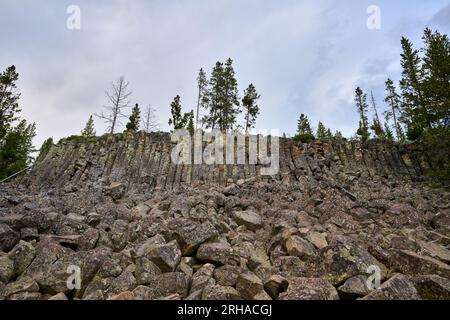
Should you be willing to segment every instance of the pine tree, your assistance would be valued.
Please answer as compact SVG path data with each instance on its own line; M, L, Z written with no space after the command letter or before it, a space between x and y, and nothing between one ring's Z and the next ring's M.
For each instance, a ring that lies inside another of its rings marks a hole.
M355 99L357 110L360 116L359 128L358 129L357 133L361 138L363 142L367 141L369 139L370 135L368 129L368 122L367 113L368 107L366 94L364 93L360 87L357 87L356 91L355 92Z
M298 120L297 127L297 132L295 137L293 138L302 142L307 142L311 141L315 139L314 135L313 135L309 120L304 114L301 114Z
M33 139L36 135L36 129L35 124L28 124L25 120L21 120L17 126L7 132L1 149L0 150L0 179L2 179L12 175L24 169L30 165L32 161L31 153L35 151L32 142Z
M423 49L424 54L422 67L424 75L423 86L424 94L427 104L428 112L430 116L433 127L442 125L446 127L450 127L450 44L448 36L437 31L434 32L428 28L424 32L423 39L425 46Z
M235 72L232 65L233 61L229 58L225 64L217 62L212 72L209 83L209 89L207 95L204 100L208 103L209 114L203 118L203 122L206 126L206 128L218 128L223 132L233 129L236 123L236 118L240 111L240 104L238 92L238 85L235 76Z
M206 74L202 68L201 67L197 80L198 92L198 96L196 114L196 126L198 129L199 125L199 112L200 108L205 108L207 107L208 97L208 82L206 76Z
M341 132L340 131L336 131L335 136L334 134L334 138L338 140L342 140L343 138L343 136Z
M181 96L177 95L171 104L171 114L173 116L169 119L168 124L173 126L174 130L186 128L190 120L191 116L193 113L191 112L183 114L182 115L181 108L180 97ZM193 122L193 117L192 120Z
M325 127L322 122L319 121L317 130L316 137L319 139L323 139L327 137L327 131Z
M396 131L397 141L402 141L400 133L401 128L398 119L400 113L401 103L401 98L397 93L393 82L391 79L387 79L386 83L386 87L387 95L385 98L385 102L390 106L390 110L385 112L385 116L391 117L393 118L395 131Z
M385 139L389 141L393 141L394 140L392 131L387 121L384 122Z
M81 135L86 138L91 138L96 136L96 132L94 128L94 123L92 115L91 115L88 120L86 124L84 129L81 131Z
M192 109L190 113L188 113L188 119L187 123L186 128L190 133L192 135L193 135L195 130L194 121L194 112Z
M0 147L4 143L4 139L7 133L11 129L12 123L18 119L18 115L21 111L18 104L18 101L20 97L20 93L18 93L16 83L19 76L14 65L12 65L0 74Z
M244 96L242 100L242 103L245 114L245 132L248 133L249 129L253 127L256 121L256 117L258 116L259 112L259 108L256 102L260 97L255 88L253 84L250 84L244 92Z
M207 128L215 129L217 125L219 117L221 113L222 107L224 80L224 72L223 63L218 61L212 71L211 76L209 82L209 89L205 98L208 102L207 104L208 114L203 117L202 121Z
M328 128L326 132L326 138L330 139L333 138L333 135L330 128Z
M140 109L138 104L136 103L132 110L132 112L129 118L129 121L126 126L126 130L131 131L137 131L139 130L140 122Z
M430 116L427 109L423 90L424 74L421 64L421 60L418 51L414 49L411 42L407 39L403 37L401 41L403 51L401 55L402 77L400 81L400 86L402 91L403 101L402 117L407 126L409 139L416 140L421 134L425 128L431 128L431 123Z

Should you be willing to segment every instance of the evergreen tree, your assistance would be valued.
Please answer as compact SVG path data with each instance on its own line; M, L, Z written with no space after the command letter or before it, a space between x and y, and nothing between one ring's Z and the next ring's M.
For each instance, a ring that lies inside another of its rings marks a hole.
M393 81L391 79L387 79L386 84L385 82L387 94L385 98L385 102L389 105L390 108L391 109L385 112L385 116L391 117L393 118L395 131L396 131L397 141L402 141L400 132L401 128L398 119L400 113L401 101L400 95L397 94Z
M86 124L84 129L81 131L81 135L86 138L96 137L96 132L94 128L94 123L92 115L91 115L88 120ZM53 144L53 139L52 142Z
M427 104L428 112L430 116L433 127L440 126L449 127L450 123L450 44L448 36L437 31L433 32L432 30L427 28L424 32L423 40L425 44L423 62L422 66L424 75L423 86L424 94Z
M36 129L35 124L28 124L25 120L21 120L17 126L7 132L1 149L0 150L0 179L2 179L12 175L22 170L31 165L32 160L31 153L35 151L33 146L32 141L36 134Z
M208 103L209 114L204 117L203 121L207 128L218 128L223 132L233 129L236 123L236 118L240 111L240 103L238 93L238 87L233 66L232 65L233 61L230 57L225 64L217 62L212 72L209 83L209 89L207 95L204 100Z
M358 129L357 133L361 138L363 142L367 141L369 139L370 135L368 129L368 122L367 113L368 107L366 94L364 93L360 87L357 87L356 91L355 92L355 99L357 110L360 116L359 128Z
M140 109L138 104L136 103L132 110L132 112L129 118L129 121L126 126L126 130L131 131L137 131L139 130L140 122Z
M394 139L392 131L387 121L384 122L385 139L389 141L393 141Z
M322 139L327 138L327 131L325 127L322 122L319 121L317 131L316 136L318 139Z
M314 135L313 135L309 120L304 114L301 114L298 120L297 127L297 132L295 137L293 138L302 142L307 142L311 141L315 139Z
M199 112L200 108L205 108L207 107L208 97L208 82L206 76L206 74L202 68L201 67L197 80L198 92L198 96L196 114L196 126L198 129L199 125Z
M334 134L335 139L342 140L343 138L343 136L341 132L340 131L336 131L335 136Z
M39 154L37 158L36 157L36 162L39 162L43 160L46 156L54 144L54 142L52 136L44 141L40 149L39 150Z
M256 121L256 117L258 116L259 112L259 108L256 102L261 96L256 92L256 89L253 84L250 84L244 92L244 96L242 100L242 103L245 114L245 132L248 133L249 129L253 127Z
M423 89L424 73L421 66L421 62L418 51L414 49L411 42L407 39L403 37L401 41L403 51L401 55L402 77L400 81L400 86L402 91L403 103L402 117L407 126L409 139L416 140L421 134L426 127L431 128L431 123L430 116L426 107L426 102Z
M194 112L192 109L190 113L188 113L188 119L186 129L193 135L195 130L194 121Z
M180 129L187 128L188 125L191 118L193 123L193 111L183 114L182 115L181 108L180 97L181 96L177 95L171 104L171 113L172 117L169 119L168 124L173 126L174 131L175 130Z
M328 128L326 132L326 138L330 139L333 138L333 135L330 128Z
M18 101L20 97L20 93L18 93L16 83L18 79L19 75L16 71L15 65L8 67L5 71L0 74L0 148L4 141L7 132L11 129L12 123L18 119L18 115L21 111L18 104Z

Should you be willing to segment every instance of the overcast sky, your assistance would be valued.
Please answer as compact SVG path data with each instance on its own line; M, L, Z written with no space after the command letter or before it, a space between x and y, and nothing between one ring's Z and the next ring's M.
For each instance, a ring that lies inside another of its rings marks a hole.
M233 59L241 93L252 82L262 96L259 102L261 110L256 129L278 129L291 135L295 133L297 117L304 112L311 120L315 128L319 119L334 131L341 130L345 136L353 136L358 123L353 101L355 86L361 86L368 91L372 90L383 110L384 82L388 76L397 81L400 76L399 56L401 36L407 36L419 47L422 30L428 26L448 34L450 30L450 5L448 0L347 1L314 0L270 1L254 0L130 1L0 0L0 69L15 64L20 74L19 87L22 94L20 105L27 120L36 122L38 135L35 142L38 147L45 138L52 136L56 140L62 137L79 133L91 114L99 112L106 102L104 92L113 80L124 74L133 91L132 100L143 106L150 104L157 108L162 130L168 130L169 105L175 95L180 94L184 111L192 110L196 103L196 77L201 66L209 72L217 60ZM70 30L66 27L67 7L72 4L81 7L81 30ZM381 10L381 30L368 30L366 23L369 16L366 11L369 5L378 5ZM97 133L104 133L105 125L96 118Z

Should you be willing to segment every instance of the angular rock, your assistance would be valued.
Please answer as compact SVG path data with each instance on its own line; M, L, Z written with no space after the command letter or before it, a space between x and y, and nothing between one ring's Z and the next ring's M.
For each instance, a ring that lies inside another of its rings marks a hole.
M158 266L152 262L152 261L145 257L138 257L136 263L136 268L135 272L136 278L138 285L144 285L148 284L154 279L162 273Z
M8 298L13 295L25 292L39 292L39 286L36 281L29 277L23 277L13 282L9 283L5 288L4 290L4 294L6 298Z
M362 298L362 300L420 300L420 297L412 282L405 276L401 274L396 274L388 280L381 285L380 289L374 290L369 293L369 294Z
M265 291L269 294L272 299L277 299L281 293L286 291L289 285L289 283L286 278L283 277L279 275L273 275L264 283L264 287Z
M38 229L35 227L32 227L28 228L22 228L20 231L20 236L22 240L27 241L31 241L39 239Z
M436 259L429 257L420 255L408 250L396 250L392 257L391 262L395 268L405 274L413 275L436 274L446 278L450 278L450 266Z
M9 253L9 257L14 263L14 276L18 276L23 273L26 269L33 261L36 255L36 250L33 245L27 242L21 240Z
M7 257L9 256L4 255L0 257L0 282L7 284L12 277L14 273L14 262Z
M424 275L420 276L416 276L410 279L414 285L418 293L422 299L429 300L450 300L450 280L447 278L441 277L437 275Z
M216 264L223 265L227 264L234 265L239 265L239 257L233 248L227 243L218 242L216 243L205 243L200 246L197 252L196 256L199 260Z
M248 272L244 273L241 273L237 279L236 284L236 289L239 293L242 298L248 300L256 300L257 294L265 293L263 284L261 280L255 274Z
M286 248L288 253L292 256L296 256L302 259L303 260L305 260L314 255L315 251L315 250L312 244L306 240L298 236L294 235L288 238L286 242Z
M336 290L331 283L324 279L318 278L290 278L289 281L289 285L287 291L280 294L279 300L338 300L339 298L338 294Z
M235 286L240 273L240 268L236 266L228 265L224 265L214 270L214 277L217 283L218 284L222 286Z
M174 272L181 260L181 252L178 247L176 241L173 241L166 244L156 245L150 247L147 253L147 257L163 272Z
M358 275L350 278L345 281L345 283L338 288L339 295L342 300L354 300L365 296L369 294L370 290L367 285L367 276L362 275Z
M255 231L261 228L263 224L261 217L259 214L253 211L248 210L246 211L237 211L233 213L234 220L235 220L238 225L244 225L248 230Z
M180 246L181 250L183 256L191 255L195 253L195 252L201 244L210 240L217 236L217 232L213 225L208 222L201 224L192 221L186 220L180 220L182 221L177 221L174 233Z
M239 293L235 288L228 286L215 285L208 288L208 289L203 292L202 299L205 300L242 300L242 299Z
M0 223L0 251L7 252L10 250L19 242L20 238L19 234L13 230L7 225L3 223Z

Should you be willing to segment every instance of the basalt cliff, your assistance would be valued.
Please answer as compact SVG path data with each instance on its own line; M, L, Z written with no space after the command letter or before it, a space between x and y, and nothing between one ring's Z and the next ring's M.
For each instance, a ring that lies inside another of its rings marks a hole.
M262 164L226 165L176 165L171 160L172 143L169 134L137 132L118 135L106 135L89 142L69 139L60 142L28 173L0 186L0 299L107 299L118 300L149 299L450 299L450 194L448 189L431 187L424 175L428 163L413 146L378 142L363 144L357 141L337 140L317 140L307 144L284 138L279 139L279 173L272 176L261 175Z

